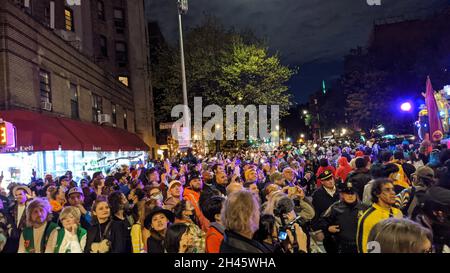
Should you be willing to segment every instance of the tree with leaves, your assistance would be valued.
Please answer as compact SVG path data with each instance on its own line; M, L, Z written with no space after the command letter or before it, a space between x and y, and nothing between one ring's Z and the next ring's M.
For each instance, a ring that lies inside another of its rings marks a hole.
M287 83L297 70L281 65L278 54L270 54L267 48L250 33L241 34L232 29L226 30L214 17L208 17L201 25L188 31L185 40L185 56L188 97L189 105L192 110L194 97L203 97L203 105L217 104L225 109L225 105L233 105L264 104L269 105L276 104L280 106L280 116L287 115L291 96ZM158 62L152 65L152 79L154 87L159 92L155 96L155 104L158 122L165 122L174 120L170 117L171 110L175 105L182 104L180 61L178 47L170 47L157 53Z

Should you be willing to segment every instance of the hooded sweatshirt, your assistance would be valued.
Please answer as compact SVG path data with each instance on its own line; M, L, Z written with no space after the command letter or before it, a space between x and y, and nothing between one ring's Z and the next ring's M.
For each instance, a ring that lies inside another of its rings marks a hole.
M342 181L346 181L347 178L349 173L354 169L350 166L346 157L340 157L338 161L339 166L336 172L336 177L340 178Z

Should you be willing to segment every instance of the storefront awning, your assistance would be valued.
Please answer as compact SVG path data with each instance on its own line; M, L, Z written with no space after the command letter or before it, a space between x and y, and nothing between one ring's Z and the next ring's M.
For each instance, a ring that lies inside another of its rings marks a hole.
M82 150L81 142L63 127L61 123L57 118L41 114L36 112L17 110L11 110L9 111L0 111L0 118L13 124L16 128L16 149L10 150L10 152L24 152L56 150L60 149L65 150Z
M94 123L84 122L63 118L59 118L62 124L65 128L67 130L78 139L82 145L82 151L120 151L118 143L122 140L115 139L102 128L101 126L93 124Z
M17 149L10 152L29 151L72 150L75 151L148 151L149 147L136 135L125 130L104 126L100 126L92 123L79 121L65 118L54 117L40 113L22 110L12 110L10 111L0 111L0 118L12 123L16 126L17 142Z
M129 132L125 130L111 127L108 127L104 126L106 127L102 127L113 139L120 140L118 144L119 145L119 149L123 151L148 151L149 147L135 134Z

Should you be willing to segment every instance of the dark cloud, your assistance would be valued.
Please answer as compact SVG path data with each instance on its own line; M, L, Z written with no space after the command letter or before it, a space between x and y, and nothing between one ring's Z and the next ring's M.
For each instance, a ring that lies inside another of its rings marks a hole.
M183 17L184 27L189 28L201 23L205 13L218 17L225 26L253 30L258 36L266 39L271 50L279 52L285 64L299 66L310 73L312 77L300 76L292 81L300 85L293 87L297 100L304 100L305 95L313 91L304 86L315 86L312 82L315 78L326 79L340 73L342 58L352 48L366 45L375 20L399 16L415 18L431 13L448 4L448 0L381 0L382 6L368 6L365 0L189 0L189 13ZM176 0L146 0L146 15L149 20L157 20L166 38L172 42L177 42L178 28ZM315 84L320 87L321 82Z

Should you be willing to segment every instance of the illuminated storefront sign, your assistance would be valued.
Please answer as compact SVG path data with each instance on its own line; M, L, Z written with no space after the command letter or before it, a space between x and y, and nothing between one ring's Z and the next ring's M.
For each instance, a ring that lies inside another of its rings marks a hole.
M4 121L0 119L0 146L3 148L14 148L16 143L15 138L15 129L13 125L13 124Z

